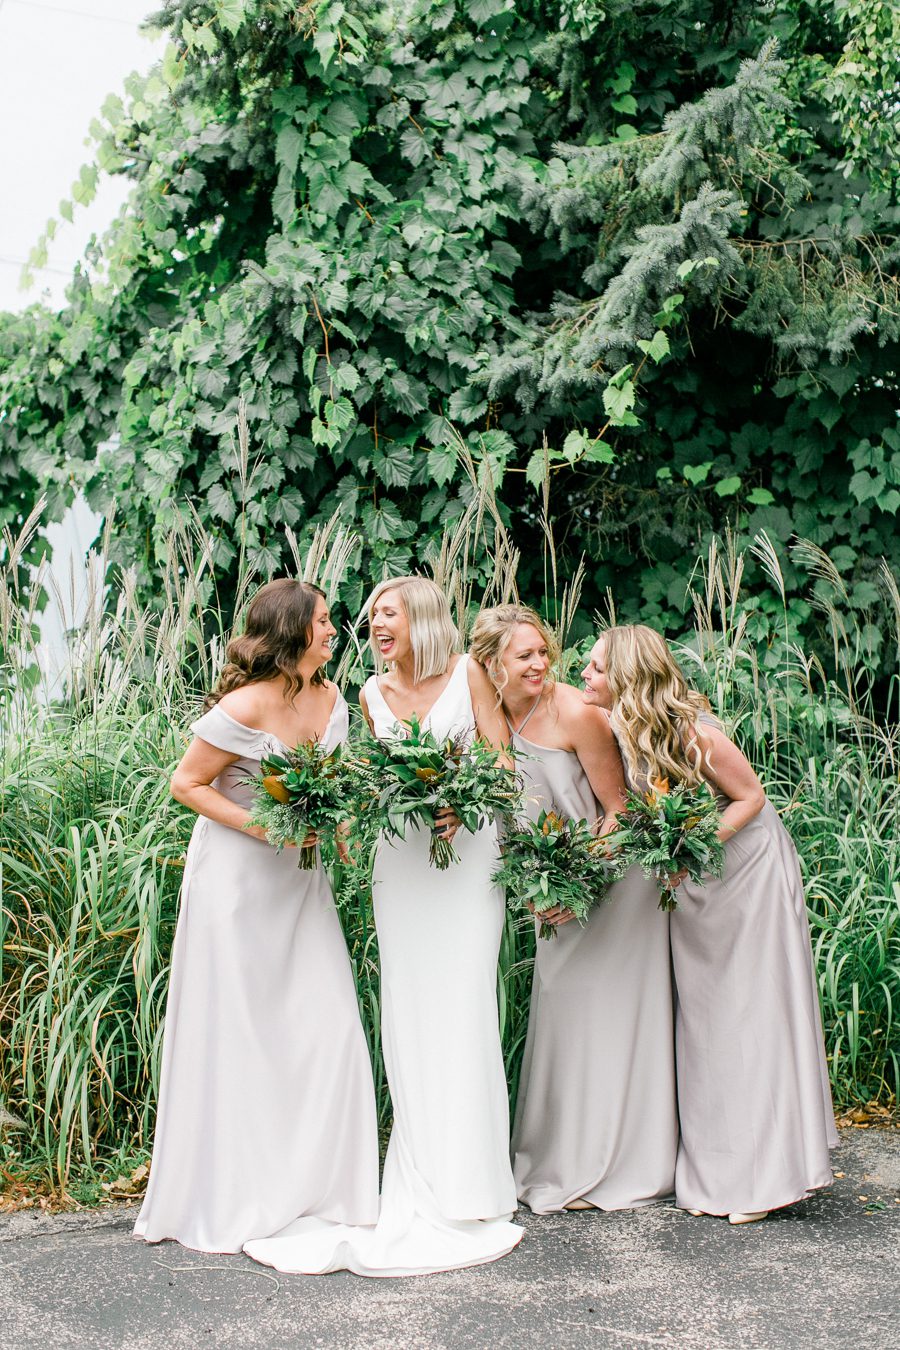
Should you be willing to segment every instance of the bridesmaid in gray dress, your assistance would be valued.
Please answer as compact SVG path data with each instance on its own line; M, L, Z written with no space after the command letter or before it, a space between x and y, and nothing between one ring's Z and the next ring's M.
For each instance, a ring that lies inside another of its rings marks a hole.
M334 631L322 591L305 583L282 578L262 587L248 608L246 632L228 644L228 663L172 781L173 794L198 813L186 863L167 1005L158 1110L149 1188L134 1233L150 1243L170 1238L201 1252L239 1252L246 1241L273 1234L302 1214L359 1224L374 1222L378 1211L377 1127L372 1075L346 946L324 869L299 870L297 849L276 852L258 827L246 828L251 791L241 780L259 773L261 757L316 738L331 750L348 735L348 705L323 673Z
M512 1141L518 1196L536 1212L594 1208L616 1210L650 1203L672 1194L678 1133L674 1076L673 1017L668 916L658 911L656 887L636 869L614 887L583 928L565 912L553 911L558 925L554 940L538 940L529 1021ZM605 712L588 705L582 692L554 681L551 671L559 650L537 614L515 604L481 611L473 632L471 654L486 667L501 695L534 815L552 807L565 816L610 828L623 798L622 764Z
M708 783L719 799L726 864L723 877L699 884L680 879L677 908L670 921L676 995L676 1060L681 1136L676 1172L677 1205L697 1214L728 1215L732 1223L751 1223L831 1182L829 1149L837 1145L801 872L793 844L744 755L724 734L704 698L689 687L663 639L652 629L639 625L611 628L595 644L585 677L598 703L608 705L627 767L634 777Z

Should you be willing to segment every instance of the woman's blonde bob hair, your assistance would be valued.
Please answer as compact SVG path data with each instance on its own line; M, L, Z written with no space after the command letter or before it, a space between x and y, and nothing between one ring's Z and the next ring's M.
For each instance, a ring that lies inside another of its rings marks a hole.
M384 580L371 593L366 603L366 611L371 629L374 607L381 596L388 591L396 591L407 618L414 661L413 679L415 683L446 673L452 655L458 647L458 633L453 621L447 597L434 581L421 576L403 576ZM386 665L374 639L370 634L369 644L375 658L377 669L384 669Z
M560 649L557 639L535 610L522 605L509 603L483 609L479 612L472 630L470 645L470 655L483 666L501 698L509 677L503 666L503 658L513 638L516 628L521 625L529 625L536 629L547 649L551 665L547 678L550 684L556 683L552 668L560 659Z
M632 783L638 783L644 776L652 782L664 779L696 786L703 782L701 751L696 739L698 720L703 713L710 718L709 700L690 687L662 635L644 625L623 625L609 628L597 639L605 644L605 676L613 702L611 721Z

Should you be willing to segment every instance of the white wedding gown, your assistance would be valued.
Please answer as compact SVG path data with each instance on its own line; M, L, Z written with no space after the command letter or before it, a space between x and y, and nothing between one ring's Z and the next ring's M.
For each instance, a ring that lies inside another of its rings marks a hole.
M460 829L454 843L460 859L443 872L428 864L429 830L409 827L406 839L380 843L374 871L374 906L382 974L382 1042L395 1119L385 1164L378 1223L367 1228L304 1217L272 1237L247 1243L243 1249L252 1259L289 1273L325 1273L345 1269L364 1276L383 1277L423 1274L486 1263L506 1255L521 1239L523 1229L509 1222L517 1202L509 1158L508 1107L498 1025L496 970L503 919L503 896L489 881L498 850L494 825L472 835ZM463 735L470 741L476 729L466 671L468 657L461 657L423 724L437 736ZM397 723L373 676L364 687L377 737L397 735Z

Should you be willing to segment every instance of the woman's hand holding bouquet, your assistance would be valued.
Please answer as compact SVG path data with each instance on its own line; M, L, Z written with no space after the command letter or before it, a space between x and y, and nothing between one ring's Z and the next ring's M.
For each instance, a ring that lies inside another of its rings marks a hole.
M620 875L636 864L661 885L659 907L667 912L677 908L676 887L684 877L699 882L707 875L721 876L725 859L724 847L718 837L720 818L715 798L706 784L695 786L681 783L670 789L667 778L652 783L648 792L629 791L624 809L619 815L616 829L603 836L603 843L612 850Z
M565 819L555 812L542 810L536 821L521 821L505 832L502 842L500 867L494 872L494 880L505 888L508 908L514 911L526 909L540 917L558 909L569 911L583 927L592 908L601 901L618 873L603 844L593 834L586 821ZM546 940L556 936L556 926L547 919L542 919L538 935Z
M467 746L460 739L448 738L440 741L413 716L406 737L370 738L362 755L355 759L359 815L390 837L404 837L409 821L427 826L432 832L429 853L431 864L442 870L458 859L451 839L444 835L445 823L453 823L447 813L453 813L460 827L474 833L498 813L508 815L518 807L521 794L514 772L503 763L502 753L478 740Z
M328 753L318 742L312 741L299 745L285 755L273 754L261 761L261 775L245 781L254 787L254 796L247 828L260 828L269 842L279 850L287 846L296 846L300 851L299 867L311 871L317 864L315 845L319 843L324 859L332 862L340 856L342 841L338 835L351 809L350 798L352 775L339 749Z

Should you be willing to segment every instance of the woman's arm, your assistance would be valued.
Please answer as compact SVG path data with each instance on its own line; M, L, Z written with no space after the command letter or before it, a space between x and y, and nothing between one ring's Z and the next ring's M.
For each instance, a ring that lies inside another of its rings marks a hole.
M358 701L362 712L370 731L374 734L374 726L367 706L367 702L365 696L364 689L360 688L358 696Z
M478 737L501 753L501 761L506 767L513 768L513 760L510 750L510 732L496 690L483 667L470 658L467 673Z
M603 815L599 829L601 835L615 828L616 815L624 806L626 791L622 759L607 716L602 709L582 704L578 708L567 713L568 727L576 755L585 772L594 795L602 807Z
M212 786L212 782L231 764L236 763L240 756L223 751L198 738L192 741L172 776L170 787L173 796L198 814L258 839L265 840L265 831L257 826L244 829L251 812L226 797Z
M767 800L763 787L748 760L736 745L719 729L705 725L697 730L696 743L702 754L701 768L704 778L731 799L729 806L722 812L718 837L724 844L761 811Z

